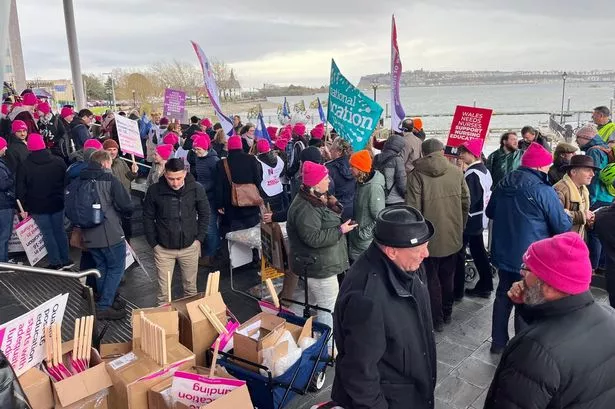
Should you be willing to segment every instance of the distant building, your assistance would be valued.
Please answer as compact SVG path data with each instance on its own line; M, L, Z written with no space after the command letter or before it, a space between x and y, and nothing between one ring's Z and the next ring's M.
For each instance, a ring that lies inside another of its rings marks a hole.
M64 79L58 80L45 80L37 79L27 82L27 87L35 90L35 93L44 95L48 94L57 104L74 104L75 99L72 81Z
M241 97L241 86L234 74L234 70L232 68L229 77L227 80L219 81L217 85L220 93L220 97L226 99L230 99L238 97Z

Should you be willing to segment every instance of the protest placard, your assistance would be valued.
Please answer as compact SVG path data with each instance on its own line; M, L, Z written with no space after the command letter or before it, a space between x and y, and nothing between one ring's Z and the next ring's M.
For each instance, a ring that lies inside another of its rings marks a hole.
M144 159L143 148L141 142L139 129L137 121L120 115L116 115L115 118L118 135L119 143L121 150L124 154L131 154Z
M0 348L8 360L18 376L33 367L41 363L45 357L45 351L44 328L56 322L62 323L63 317L66 307L69 294L63 294L55 297L37 307L25 314L7 323L0 326Z
M377 125L383 110L381 106L373 100L365 95L357 88L350 83L340 72L334 60L332 60L328 109L327 118L329 122L341 136L350 142L355 152L364 149Z
M445 149L445 154L456 156L458 147L465 142L474 139L480 139L484 140L488 134L488 130L492 113L491 109L480 108L464 106L457 106L453 118L448 138Z
M47 251L42 234L35 222L30 216L16 226L15 231L18 238L22 245L31 266L35 265L47 255Z
M166 88L164 95L163 115L169 119L169 120L174 119L180 123L185 122L185 113L186 93L183 91Z
M13 227L12 234L9 240L8 247L8 251L9 253L13 253L24 252L24 249L17 235L16 230L16 229L19 224L19 219L17 215L15 213L13 221Z
M126 270L135 262L135 258L133 254L133 251L127 241L126 243L126 251L125 266L125 270Z

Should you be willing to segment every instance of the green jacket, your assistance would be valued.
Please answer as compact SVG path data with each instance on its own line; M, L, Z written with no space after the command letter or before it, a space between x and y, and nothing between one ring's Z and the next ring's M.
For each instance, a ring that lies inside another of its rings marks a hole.
M456 253L461 249L463 242L463 233L468 217L470 202L469 190L462 171L451 163L441 152L435 152L414 162L415 169L408 176L408 187L406 197L406 203L420 211L435 227L435 233L428 245L430 257L445 257Z
M344 272L349 268L346 238L339 229L342 222L339 214L330 209L316 198L301 190L295 197L288 211L287 231L290 247L290 261L291 271L298 275L303 277L305 266L294 258L299 255L303 257L310 256L315 257L315 263L307 266L307 276L311 278L324 279Z
M358 227L351 231L348 236L349 248L349 256L351 260L355 260L368 248L372 241L373 237L373 232L376 222L376 217L381 210L385 208L385 180L383 175L375 170L373 176L366 182L357 184L354 201L354 220L358 223Z
M503 147L491 153L488 158L486 164L487 168L491 174L493 182L491 190L494 190L496 185L509 173L516 169L520 166L521 158L523 151L519 149L513 152L506 152Z

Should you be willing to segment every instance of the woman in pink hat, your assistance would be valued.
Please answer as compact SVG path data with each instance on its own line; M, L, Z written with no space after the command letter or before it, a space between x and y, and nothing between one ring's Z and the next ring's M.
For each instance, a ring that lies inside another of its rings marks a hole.
M309 303L333 311L339 289L337 276L345 272L349 267L346 234L358 226L350 220L343 222L341 218L342 209L337 199L327 193L330 181L327 168L323 165L307 161L302 165L302 184L299 192L295 197L288 211L287 231L291 251L290 268L295 274L307 276ZM331 314L318 312L318 320L332 327L333 323ZM293 283L285 283L284 294L292 293L293 288L288 288Z

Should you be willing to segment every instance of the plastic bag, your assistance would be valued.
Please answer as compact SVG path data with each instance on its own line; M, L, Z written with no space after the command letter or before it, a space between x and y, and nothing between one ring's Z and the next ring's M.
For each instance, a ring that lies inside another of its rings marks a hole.
M284 373L301 358L302 349L298 347L293 337L289 331L285 330L273 347L262 350L262 355L263 359L262 364L271 370L274 377L280 376ZM274 354L275 348L284 342L288 342L288 353L284 356L274 361ZM266 376L266 372L261 369L261 375Z

